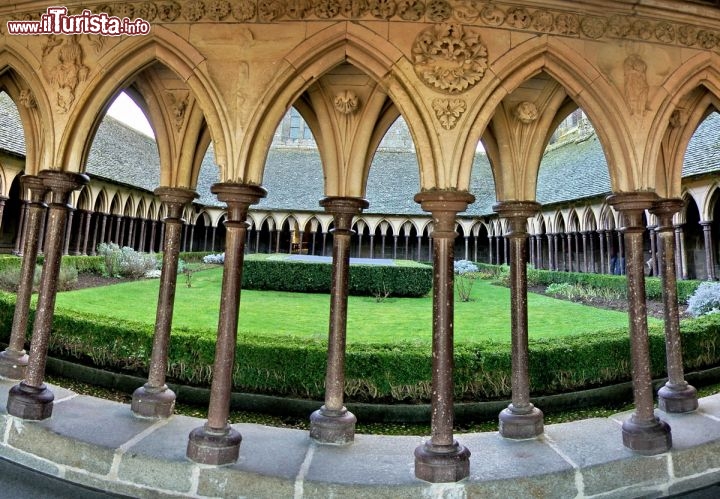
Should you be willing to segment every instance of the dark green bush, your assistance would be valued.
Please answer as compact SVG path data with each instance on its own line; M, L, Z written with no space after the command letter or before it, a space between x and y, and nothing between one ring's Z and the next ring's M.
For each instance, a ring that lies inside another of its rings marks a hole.
M321 263L266 259L246 259L244 263L242 285L244 289L269 290L313 293L330 291L332 266L328 263ZM351 295L361 295L370 296L380 294L403 297L422 297L430 291L432 284L432 268L423 265L391 266L352 264L349 270L349 291Z
M533 396L574 390L630 380L629 336L625 329L582 334L557 340L530 340L530 379ZM327 342L292 337L260 338L241 336L238 341L233 379L235 391L323 399ZM370 401L427 402L431 394L431 353L429 345L410 342L400 342L392 344L350 344L347 349L346 376L346 393L350 399ZM152 344L153 326L58 310L55 316L50 344L51 353L91 363L98 367L146 374ZM455 348L455 386L457 399L475 401L510 397L511 364L510 345L486 342L475 344L458 344ZM173 381L186 384L206 385L210 382L215 349L215 332L175 329L171 337L168 374ZM682 322L683 349L686 369L704 368L720 364L720 314ZM662 327L651 327L649 336L652 374L658 378L665 372L665 346ZM13 294L0 293L0 339L8 340L14 305Z

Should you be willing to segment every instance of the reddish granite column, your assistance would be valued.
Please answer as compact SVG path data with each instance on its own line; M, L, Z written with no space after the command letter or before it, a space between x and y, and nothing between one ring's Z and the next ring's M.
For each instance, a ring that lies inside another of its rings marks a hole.
M28 324L28 318L38 251L39 236L41 221L47 206L43 201L47 190L42 180L36 176L24 175L21 179L22 188L29 190L29 198L27 212L25 245L23 252L20 277L10 337L8 347L0 355L0 375L10 379L19 380L25 378L28 356L24 348Z
M695 388L687 383L684 378L683 363L678 310L675 256L675 236L672 221L673 215L682 208L684 202L680 199L663 199L655 202L651 211L658 218L658 225L656 229L658 240L658 265L662 278L663 286L664 320L668 381L658 392L658 404L660 409L670 413L681 413L694 411L698 406L697 393Z
M677 256L677 260L676 265L680 276L682 280L687 280L689 276L687 270L687 256L685 248L685 237L683 228L683 224L678 224L674 226L675 232Z
M219 201L227 203L226 236L226 246L215 357L207 422L190 433L186 454L189 459L202 464L220 465L236 462L242 438L240 433L230 427L228 421L237 335L244 249L247 227L246 219L248 207L256 203L267 194L260 186L229 183L219 183L212 186L211 191L216 194Z
M354 436L356 417L344 407L344 381L347 311L349 272L351 228L353 217L361 213L368 206L368 202L362 198L328 197L319 202L326 212L332 214L334 219L333 240L333 262L331 288L328 351L328 356L325 385L326 389L324 405L310 416L310 438L322 443L343 444L353 442Z
M148 381L133 392L131 410L136 416L152 418L166 418L172 415L176 397L175 393L165 385L169 346L178 268L180 238L184 221L181 217L185 205L197 197L195 191L183 188L162 187L155 189L154 194L166 205L168 215L165 219L166 234L160 283L152 352L150 360Z
M88 255L87 249L90 236L91 218L93 213L89 210L84 211L85 219L85 225L83 233L83 241L82 248L79 253L83 255Z
M654 415L653 391L651 375L644 273L643 237L645 229L642 224L644 211L650 208L657 199L657 194L650 192L631 192L612 195L608 197L608 203L621 213L624 220L624 243L627 279L629 321L633 388L635 411L622 425L623 442L626 447L641 454L651 455L665 452L670 449L672 440L670 426Z
M526 250L528 242L527 219L535 215L541 207L537 202L509 201L499 203L493 207L500 217L507 219L510 230L509 236L511 245L510 266L511 312L511 331L512 371L511 375L512 391L512 403L499 414L499 432L503 437L515 439L533 438L543 433L543 413L530 402L527 290L527 273Z
M470 451L453 439L454 408L453 404L454 390L453 381L454 359L454 267L455 220L457 213L464 211L469 203L474 202L474 196L466 192L432 190L418 193L414 200L421 204L423 210L431 213L433 218L433 319L431 421L431 439L415 449L415 474L417 478L431 482L453 482L461 480L469 475L469 463Z
M30 420L41 420L50 417L52 413L54 395L43 382L54 311L57 288L57 279L60 266L69 207L68 202L72 191L88 183L89 179L86 175L54 170L43 170L38 176L48 190L49 202L45 259L42 271L31 343L25 380L12 387L8 395L7 410L11 415Z

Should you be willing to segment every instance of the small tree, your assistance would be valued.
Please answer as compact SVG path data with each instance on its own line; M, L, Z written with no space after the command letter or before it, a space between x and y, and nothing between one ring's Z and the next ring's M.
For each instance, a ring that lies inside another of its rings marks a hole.
M454 263L455 283L455 287L457 291L459 300L462 302L467 302L471 300L470 296L474 281L477 277L479 271L478 267L474 263L467 260L459 260Z

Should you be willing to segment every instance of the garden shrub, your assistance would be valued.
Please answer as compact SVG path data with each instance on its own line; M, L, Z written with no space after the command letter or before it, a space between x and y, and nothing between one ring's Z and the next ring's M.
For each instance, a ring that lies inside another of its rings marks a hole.
M326 293L330 291L332 267L330 263L307 262L265 258L246 258L244 262L242 288L247 289L318 293ZM430 290L432 285L432 268L419 264L397 265L393 266L352 264L349 271L349 291L351 295L373 296L386 293L390 296L415 297L425 296Z
M610 290L622 297L627 297L627 276L589 273L541 270L532 268L528 270L528 286L539 285L548 286L555 283L565 283L581 285L586 288ZM493 275L497 283L503 285L509 285L509 265L494 265L478 263L478 267L482 271ZM701 281L691 280L677 280L678 301L685 302L698 287ZM647 299L661 300L662 296L662 280L657 277L647 277L645 280L646 294Z
M220 254L212 254L206 255L202 258L202 262L208 264L215 264L220 265L224 264L225 254L224 252Z
M17 292L19 285L21 273L21 267L19 266L8 266L0 270L0 289L15 292ZM36 265L33 278L33 289L36 289L39 283L42 268L40 265Z
M120 247L114 243L107 244L102 242L97 248L97 252L103 260L105 267L105 274L112 277L130 277L134 278L143 277L148 271L156 269L157 265L156 256L149 254L138 252L129 247Z
M703 315L712 314L720 312L720 283L710 282L702 282L695 292L688 300L688 305L687 312L693 316L698 317Z

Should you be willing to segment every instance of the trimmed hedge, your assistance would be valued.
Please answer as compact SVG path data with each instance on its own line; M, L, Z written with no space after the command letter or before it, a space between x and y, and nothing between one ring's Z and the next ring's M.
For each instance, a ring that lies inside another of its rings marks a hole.
M332 264L328 263L308 262L267 258L246 258L244 262L242 281L242 289L267 290L314 293L330 293ZM362 296L385 295L404 297L420 297L426 295L432 288L432 268L419 264L411 264L390 266L351 264L349 274L349 294Z
M96 256L78 256L66 255L62 257L61 266L72 266L76 268L79 273L87 273L102 274L104 271L104 263L102 257ZM11 255L0 256L0 271L10 268L20 268L22 263L22 257ZM42 265L44 261L44 255L38 255L36 262L37 265Z
M588 333L557 340L530 340L530 382L534 396L564 392L630 380L629 334L624 328L610 331ZM260 338L241 336L238 342L233 380L235 391L317 399L323 399L327 342L292 337ZM349 399L362 401L427 402L431 394L431 351L429 345L410 342L399 342L391 344L350 344L347 349L345 390ZM101 368L146 374L152 345L153 326L59 310L55 315L50 344L51 354L80 359ZM455 394L458 400L475 401L510 397L511 356L509 344L484 342L476 344L458 344L455 348ZM215 331L193 331L176 328L171 337L168 374L171 380L188 385L208 385L211 378L215 347ZM686 369L695 369L718 365L720 361L720 314L681 322ZM661 327L650 327L651 368L653 376L662 376L665 370L664 336ZM14 294L1 293L0 298L0 337L8 338L14 307Z
M566 283L580 285L590 288L616 290L626 297L627 291L627 278L623 275L618 275L572 272L540 270L528 267L528 283L547 286L554 283ZM678 300L684 302L693 294L702 281L692 280L677 280ZM657 300L662 299L662 280L657 277L645 277L646 298ZM493 265L481 263L477 263L479 270L500 278L509 271L509 267L505 265Z

